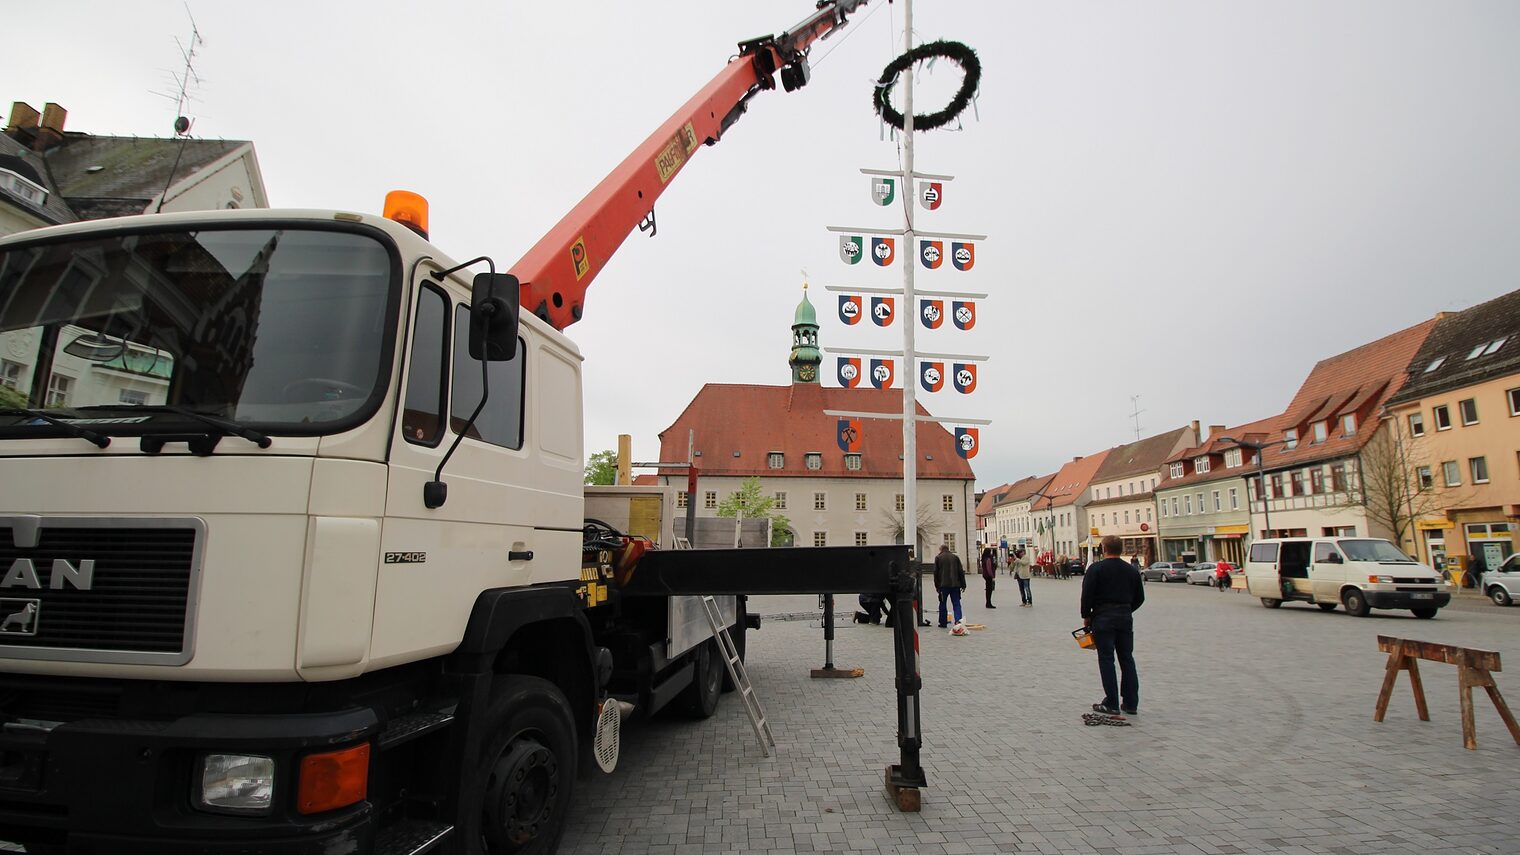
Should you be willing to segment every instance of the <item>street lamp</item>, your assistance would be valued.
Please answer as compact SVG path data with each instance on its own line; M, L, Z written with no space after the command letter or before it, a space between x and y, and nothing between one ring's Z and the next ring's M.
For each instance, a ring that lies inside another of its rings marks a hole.
M1031 495L1046 499L1049 503L1049 529L1052 539L1052 548L1050 551L1053 568L1057 553L1056 547L1055 526L1054 499L1068 495L1068 493L1047 494L1040 490L1035 490Z
M1241 447L1252 449L1255 453L1258 466L1258 495L1263 503L1265 522L1268 537L1272 537L1272 528L1270 522L1270 508L1265 489L1264 472L1264 456L1261 451L1268 447L1283 444L1282 440L1261 443L1227 436L1220 436L1219 441L1232 443Z

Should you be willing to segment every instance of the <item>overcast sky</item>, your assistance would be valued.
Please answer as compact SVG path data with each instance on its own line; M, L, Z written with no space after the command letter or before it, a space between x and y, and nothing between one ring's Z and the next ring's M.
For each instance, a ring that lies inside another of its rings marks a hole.
M973 396L947 390L919 398L936 414L994 419L974 464L980 488L1055 469L1062 461L1132 439L1131 395L1139 395L1146 435L1198 421L1235 424L1279 413L1315 362L1446 310L1463 308L1514 289L1520 262L1520 5L1512 1L1036 2L921 0L914 5L917 40L958 39L978 50L985 68L979 98L963 129L918 135L918 170L954 174L941 210L919 217L920 228L987 233L972 271L922 271L917 287L988 291L975 331L920 333L920 349L990 354ZM784 29L811 12L812 0L481 3L189 2L203 37L190 111L196 136L254 140L272 206L379 211L387 189L410 188L430 198L433 241L457 260L488 253L509 266L613 166L724 65L739 40ZM717 147L700 149L657 205L658 237L632 236L590 289L585 320L568 330L584 351L587 453L632 433L636 458L657 457L657 438L705 382L786 384L791 320L806 267L826 346L900 347L900 332L839 325L825 284L898 287L901 268L844 267L826 225L900 226L900 213L873 206L860 167L894 168L900 153L870 110L871 82L901 49L902 7L877 0L840 35L815 47L813 83L799 93L765 92ZM168 137L175 113L167 91L190 27L184 2L50 2L9 7L0 99L64 105L70 131ZM942 62L918 81L918 111L938 109L960 83L955 67Z

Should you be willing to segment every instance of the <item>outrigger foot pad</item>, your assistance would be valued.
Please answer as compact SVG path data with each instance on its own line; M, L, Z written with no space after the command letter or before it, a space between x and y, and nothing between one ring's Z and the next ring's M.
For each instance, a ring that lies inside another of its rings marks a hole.
M920 788L926 785L921 772L917 780L909 780L904 777L899 765L890 765L886 767L885 778L886 790L890 800L899 811L917 813L921 811L921 793Z

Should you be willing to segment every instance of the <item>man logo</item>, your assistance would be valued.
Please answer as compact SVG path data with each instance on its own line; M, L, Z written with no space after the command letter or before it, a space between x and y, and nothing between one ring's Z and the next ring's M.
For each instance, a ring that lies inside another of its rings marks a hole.
M883 327L890 326L895 316L895 299L891 297L872 297L872 312L873 322L878 326Z
M921 319L925 327L932 330L940 328L944 317L942 300L921 300Z
M921 262L926 269L937 269L941 267L943 260L943 242L923 240L920 245Z
M840 296L839 301L839 318L845 325L853 325L859 322L861 315L861 300L859 296Z
M943 388L944 378L943 374L944 364L940 362L929 362L924 364L921 374L921 385L927 392L936 392Z
M0 635L35 636L37 631L37 619L40 609L40 601L35 599L0 599L0 631Z
M961 271L970 270L974 265L974 243L952 243L952 258L954 266Z
M885 267L890 266L894 260L895 250L895 238L872 238L872 250L873 260L878 266Z
M841 236L840 241L840 246L839 250L841 259L847 264L853 265L858 263L862 257L863 241L862 236Z
M954 384L957 391L963 394L968 394L975 390L977 380L976 365L972 363L954 365Z
M975 303L971 301L953 301L953 316L956 327L963 330L970 330L975 324L976 320Z
M860 358L849 358L839 357L837 368L837 377L841 386L847 388L854 388L858 386L860 379Z
M878 389L891 388L894 378L894 361L890 359L871 359L871 377L872 385Z
M979 446L979 429L956 427L954 437L957 454L965 459L970 459L976 456Z

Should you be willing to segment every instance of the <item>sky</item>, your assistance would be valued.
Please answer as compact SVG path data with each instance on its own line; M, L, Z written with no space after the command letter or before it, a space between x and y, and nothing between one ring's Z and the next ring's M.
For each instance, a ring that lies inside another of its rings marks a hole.
M1514 290L1520 262L1520 50L1520 5L1508 0L1309 0L1158 2L916 0L914 43L944 38L971 45L984 65L979 96L958 127L915 135L917 170L954 175L940 210L918 215L919 229L986 234L971 271L918 271L915 288L985 292L974 330L919 332L918 349L987 355L974 394L918 394L935 415L989 419L974 466L979 489L1011 481L1135 438L1134 395L1144 436L1190 423L1235 425L1280 413L1315 362L1421 321ZM783 30L811 13L812 0L583 2L84 2L57 0L8 8L0 100L65 106L70 130L106 135L170 136L176 109L170 93L194 19L201 35L188 113L197 137L253 140L272 207L379 211L388 189L412 189L431 200L432 241L457 260L488 254L510 266L632 149L723 67L740 40ZM631 433L636 460L658 458L658 439L705 382L787 384L791 323L806 269L825 347L901 348L900 330L840 325L827 286L901 287L901 267L844 266L828 225L900 228L901 212L874 206L862 168L899 169L901 150L871 111L872 82L903 47L903 4L875 0L812 53L813 81L800 92L763 92L717 146L700 149L656 204L657 237L631 236L589 290L585 319L566 330L583 351L587 455ZM918 113L947 104L961 80L955 65L940 61L914 83Z

